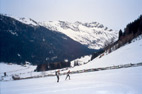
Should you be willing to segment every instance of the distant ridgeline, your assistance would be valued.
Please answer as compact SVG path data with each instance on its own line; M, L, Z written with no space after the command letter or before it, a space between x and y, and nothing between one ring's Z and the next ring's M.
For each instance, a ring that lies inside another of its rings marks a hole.
M64 62L64 60L66 60L70 61L74 59L78 58L85 55L91 54L96 51L88 48L85 46L73 40L67 36L58 32L54 32L42 26L38 25L34 26L35 25L31 25L25 24L14 19L14 18L3 15L0 14L0 62L15 63L19 64L23 64L27 61L31 63L36 65L39 64L44 64L58 62Z

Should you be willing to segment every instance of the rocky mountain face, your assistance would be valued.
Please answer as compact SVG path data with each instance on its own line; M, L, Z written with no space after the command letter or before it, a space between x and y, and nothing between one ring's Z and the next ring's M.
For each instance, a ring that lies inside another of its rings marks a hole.
M54 32L35 22L31 19L30 21L34 22L36 24L31 23L27 24L27 22L24 23L14 18L2 15L0 15L0 58L0 62L10 62L19 64L27 62L27 61L32 63L33 64L40 64L50 62L58 62L66 60L70 60L68 61L75 59L84 55L90 54L96 51L88 48L85 46L74 40L65 34L64 34L60 32ZM20 19L23 20L25 19Z
M108 44L115 42L118 38L118 34L117 32L112 30L113 29L108 29L108 27L106 27L101 24L96 22L86 23L78 22L78 21L73 23L65 21L51 21L47 22L39 22L38 24L47 28L50 30L58 32L60 32L66 35L72 39L82 44L87 46L88 48L95 49L101 49L103 48Z

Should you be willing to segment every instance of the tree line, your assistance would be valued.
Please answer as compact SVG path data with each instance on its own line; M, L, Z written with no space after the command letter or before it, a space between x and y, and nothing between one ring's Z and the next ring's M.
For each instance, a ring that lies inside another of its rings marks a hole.
M132 40L140 35L142 35L142 15L140 15L139 18L130 23L126 26L126 29L125 27L123 32L120 28L119 32L119 36L117 41L111 44L109 44L106 48L105 46L105 51L109 53L113 51L114 50L115 50L128 43L131 43Z
M40 64L38 65L35 71L45 71L50 70L59 69L63 68L70 67L71 63L69 62L56 62L52 63Z

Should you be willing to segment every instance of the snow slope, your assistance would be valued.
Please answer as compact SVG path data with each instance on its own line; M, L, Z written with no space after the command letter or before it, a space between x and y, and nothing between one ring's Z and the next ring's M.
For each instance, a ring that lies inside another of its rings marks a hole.
M91 68L95 68L104 67L116 65L127 64L134 63L138 63L142 62L142 49L141 51L142 47L142 36L140 36L140 37L134 40L133 41L132 43L128 44L127 44L124 46L116 50L111 53L100 58L99 57L101 56L99 56L90 62L84 65L80 66L76 66L70 70L78 70Z
M117 32L111 30L106 27L105 27L101 24L96 22L86 23L78 22L78 21L73 23L65 21L50 21L48 22L40 22L39 24L46 27L47 28L54 31L60 32L68 36L74 40L84 45L88 46L88 48L95 49L99 49L104 47L106 43L115 42L113 41L117 40L118 35Z

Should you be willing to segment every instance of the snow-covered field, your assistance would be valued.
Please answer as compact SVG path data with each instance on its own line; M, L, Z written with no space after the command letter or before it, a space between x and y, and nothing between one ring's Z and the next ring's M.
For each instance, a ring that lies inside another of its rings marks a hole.
M13 81L14 80L6 81L1 81L0 84L0 94L88 94L86 93L93 94L141 94L142 92L142 66L138 66L140 67L134 67L117 69L100 71L84 73L75 74L71 74L71 80L65 80L66 75L61 75L60 77L60 81L58 84L56 81L56 76L45 77L41 78L37 78L21 80ZM72 68L69 68L69 70L73 71L77 70L93 68L98 68L116 65L127 64L134 63L138 63L142 62L142 50L141 52L142 46L142 38L138 38L133 43L127 44L119 49L107 55L106 54L102 57L100 58L98 57L92 61L86 64L80 66L76 66ZM25 70L32 71L35 69L35 66L30 66L24 67L17 65L13 65L14 69L9 67L11 65L7 65L1 64L0 67L0 73L7 72L13 73L9 71L17 70L21 70L19 71L21 72L25 72L24 70L23 68L27 68ZM33 75L38 75L43 74L45 73L39 72L33 72L32 76ZM44 72L46 73L54 73L54 70L52 71ZM21 78L22 77L26 76L21 74ZM67 70L63 71L61 72L66 72ZM13 72L15 73L20 72L18 71L17 72ZM84 57L87 58L89 57ZM82 60L84 59L83 57Z
M56 81L56 77L48 77L32 79L24 80L13 81L5 82L1 82L1 94L88 94L86 93L91 94L141 94L142 90L142 67L135 67L131 68L114 70L111 70L95 72L87 73L75 74L71 75L71 80L65 80L65 76L61 76L60 78L60 82L58 84Z

